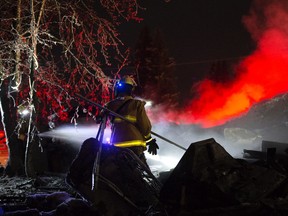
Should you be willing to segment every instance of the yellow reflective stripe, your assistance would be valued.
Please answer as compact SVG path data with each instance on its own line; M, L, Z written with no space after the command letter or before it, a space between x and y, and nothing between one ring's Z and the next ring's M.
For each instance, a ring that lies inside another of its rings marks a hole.
M146 139L152 136L151 135L151 133L149 133L149 134L144 136L145 140ZM153 138L151 138L151 139L152 139Z
M150 139L146 140L146 143L150 142L152 140L152 136Z
M127 115L126 116L122 116L124 117L131 122L136 122L137 120L135 116ZM119 122L123 121L121 118L117 117L115 117L114 122Z
M131 141L127 141L123 142L115 143L112 145L119 147L128 147L137 146L141 146L146 147L146 142L139 140L135 140Z

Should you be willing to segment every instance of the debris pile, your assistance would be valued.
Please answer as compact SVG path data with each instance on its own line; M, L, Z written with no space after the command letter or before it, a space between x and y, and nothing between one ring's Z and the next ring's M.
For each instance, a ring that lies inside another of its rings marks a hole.
M256 212L277 213L277 215L288 214L288 204L288 195L287 172L274 168L277 166L271 166L265 161L253 160L253 162L240 159L235 159L227 153L225 149L213 139L207 139L196 143L192 143L167 180L161 190L160 195L160 201L164 204L171 215L199 215L239 215L245 215ZM278 163L275 159L274 164ZM259 216L264 214L255 214Z
M288 180L287 165L288 158L284 153L280 161L277 154L270 151L268 146L266 153L244 150L244 155L250 155L249 158L237 159L233 158L221 145L212 138L191 144L175 168L167 173L161 173L158 179L129 151L110 146L101 148L101 157L99 161L95 160L99 151L99 143L93 139L89 139L84 142L68 173L66 181L64 177L59 177L60 180L54 187L48 179L40 178L36 181L31 179L23 179L16 184L18 192L10 185L10 189L2 190L0 194L5 194L6 198L2 195L2 210L8 215L48 215L52 216L61 215L103 215L107 216L126 215L136 216L140 215L147 216L155 215L159 216L236 215L288 215ZM2 184L4 179L8 178L1 178ZM5 185L9 185L7 181Z

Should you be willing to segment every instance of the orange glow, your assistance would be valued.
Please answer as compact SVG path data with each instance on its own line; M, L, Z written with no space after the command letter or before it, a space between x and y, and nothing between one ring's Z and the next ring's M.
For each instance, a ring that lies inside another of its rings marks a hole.
M223 124L228 121L243 115L248 112L251 107L257 103L267 100L288 92L288 21L287 0L281 0L279 1L253 1L248 16L243 16L242 20L257 45L257 49L235 67L235 71L236 75L234 81L230 83L221 83L206 79L197 84L197 88L193 89L197 98L191 99L186 107L180 111L173 111L165 109L165 115L160 117L171 122L189 124L198 124L203 127L211 127Z
M228 84L219 83L206 79L199 84L196 90L198 97L190 101L188 105L185 107L184 112L172 112L166 113L166 118L173 122L191 124L198 124L204 127L211 127L223 124L227 121L245 114L254 104L274 97L280 94L288 92L288 38L285 34L275 29L271 29L263 34L261 39L258 44L258 49L251 55L242 61L237 67L237 79Z
M202 82L197 90L199 95L198 99L192 101L186 110L190 110L193 114L194 123L199 123L206 127L218 125L223 123L230 119L237 117L248 111L250 107L254 104L264 100L270 99L282 93L288 92L288 87L287 83L288 79L288 41L282 33L276 30L272 30L266 32L259 44L259 49L240 63L238 68L239 78L230 85L219 84L209 80L206 80Z
M4 131L0 131L0 164L3 166L5 166L7 162L8 158L8 149L6 144L6 140Z

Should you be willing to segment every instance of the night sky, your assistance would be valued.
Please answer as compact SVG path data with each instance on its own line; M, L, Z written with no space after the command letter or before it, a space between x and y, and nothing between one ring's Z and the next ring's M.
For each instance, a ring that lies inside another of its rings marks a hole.
M163 0L146 0L141 3L147 9L144 11L140 11L140 15L145 19L140 23L129 23L122 26L121 34L124 42L129 46L134 47L141 30L144 26L148 26L152 30L158 27L162 32L164 37L164 41L169 51L170 56L176 60L175 75L179 77L179 83L184 93L189 92L192 82L196 80L202 79L209 70L211 63L219 59L236 60L241 57L249 55L253 49L254 45L250 35L243 25L242 20L243 15L248 14L252 0L172 0L167 3Z

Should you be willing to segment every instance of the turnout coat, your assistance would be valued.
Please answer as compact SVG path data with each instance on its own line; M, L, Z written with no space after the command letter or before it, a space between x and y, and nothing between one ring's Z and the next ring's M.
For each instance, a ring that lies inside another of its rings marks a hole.
M133 147L140 146L146 148L146 144L151 138L151 123L146 113L144 106L145 106L145 102L137 99L135 99L131 96L126 96L122 97L119 97L109 102L105 105L108 109L119 114L129 120L132 124L118 117L111 116L110 119L112 126L111 142L114 146L121 147Z

